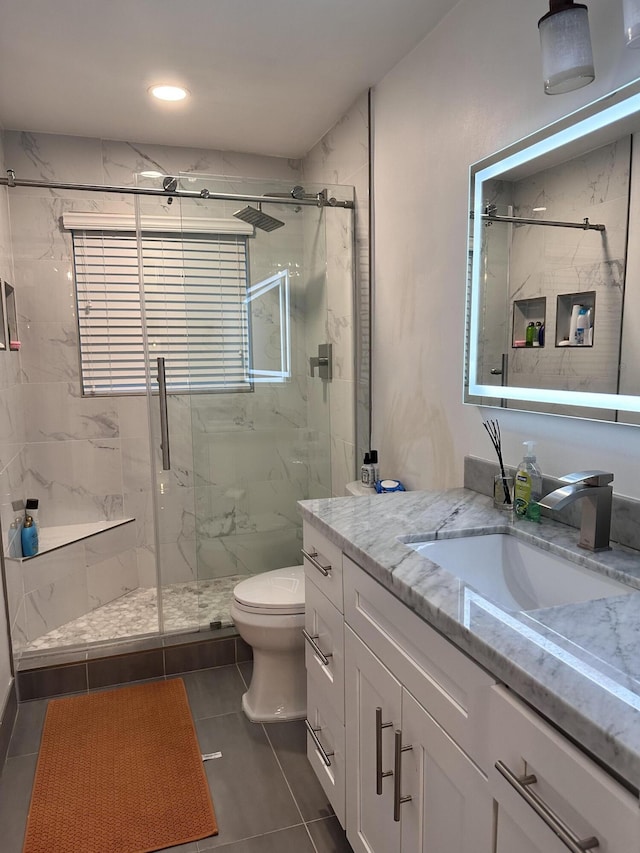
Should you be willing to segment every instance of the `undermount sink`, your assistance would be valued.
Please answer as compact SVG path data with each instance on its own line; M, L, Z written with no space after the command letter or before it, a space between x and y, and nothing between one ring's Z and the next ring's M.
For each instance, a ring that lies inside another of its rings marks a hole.
M600 575L562 557L507 534L487 534L405 544L508 610L526 611L559 605L582 602L632 593L634 589L604 575Z

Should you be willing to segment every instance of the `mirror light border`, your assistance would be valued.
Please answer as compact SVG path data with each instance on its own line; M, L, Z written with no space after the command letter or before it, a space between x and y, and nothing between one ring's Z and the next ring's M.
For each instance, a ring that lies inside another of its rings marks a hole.
M517 143L501 152L470 167L470 185L473 189L474 212L483 210L483 183L582 138L595 131L599 131L640 112L640 83L639 79ZM476 405L496 405L467 399L467 395L496 399L538 403L567 405L634 412L640 412L640 396L506 386L485 385L478 382L478 349L477 332L481 306L479 288L471 286L481 278L481 252L473 251L471 280L468 284L468 302L470 313L466 332L468 359L468 386L465 390L465 402ZM473 218L473 247L481 246L483 222L479 214ZM605 104L613 99L613 104Z

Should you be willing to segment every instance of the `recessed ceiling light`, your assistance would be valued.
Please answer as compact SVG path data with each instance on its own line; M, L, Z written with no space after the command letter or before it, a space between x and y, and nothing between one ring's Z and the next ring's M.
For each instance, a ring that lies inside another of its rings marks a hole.
M164 173L158 171L152 170L142 171L140 173L141 177L154 178L159 178L164 176Z
M188 96L188 91L181 87L169 85L157 85L150 87L149 92L155 97L161 100L168 101L179 101L184 99Z
M547 208L545 207L536 207L532 208L533 213L534 212L542 212L547 210Z

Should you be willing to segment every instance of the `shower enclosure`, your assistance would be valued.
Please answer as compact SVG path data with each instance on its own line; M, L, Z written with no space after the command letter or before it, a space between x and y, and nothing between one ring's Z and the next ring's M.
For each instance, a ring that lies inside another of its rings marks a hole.
M15 497L39 496L45 546L55 529L59 544L30 561L11 559L7 550L8 511L4 507L5 561L14 652L26 659L57 649L81 649L143 635L215 630L228 626L232 587L247 575L300 563L301 527L296 501L340 494L354 470L336 476L332 420L339 420L342 432L354 423L353 326L342 317L344 304L353 307L353 188L315 186L297 187L279 182L181 173L161 194L112 198L78 193L54 208L61 251L72 265L74 330L62 375L36 376L48 396L60 392L62 381L68 383L73 418L95 430L75 441L47 419L49 410L42 405L23 445L22 480L14 489ZM67 568L32 584L24 581L55 554L62 565L77 557L81 523L86 529L84 580L80 564L67 588L84 589L73 610L65 587L65 606L55 612L56 587ZM63 453L69 462L68 489L56 481L54 458ZM158 189L159 177L137 176L137 189ZM103 593L107 577L117 580L117 595ZM88 486L83 479L94 474L104 482ZM28 318L27 297L36 295L24 293L21 315ZM27 335L23 350L39 343ZM335 197L347 207L324 203Z

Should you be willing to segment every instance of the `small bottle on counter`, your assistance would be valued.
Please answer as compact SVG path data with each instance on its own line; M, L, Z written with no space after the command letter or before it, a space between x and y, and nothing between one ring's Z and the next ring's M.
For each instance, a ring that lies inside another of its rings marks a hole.
M38 553L38 538L37 529L30 515L26 515L22 529L21 538L23 557L32 557Z
M374 488L376 483L380 480L378 461L378 454L377 450L370 450L370 462L371 466L370 485Z
M366 452L364 458L363 464L361 467L361 481L363 485L368 486L372 486L374 483L370 483L371 465L370 455L369 452Z

